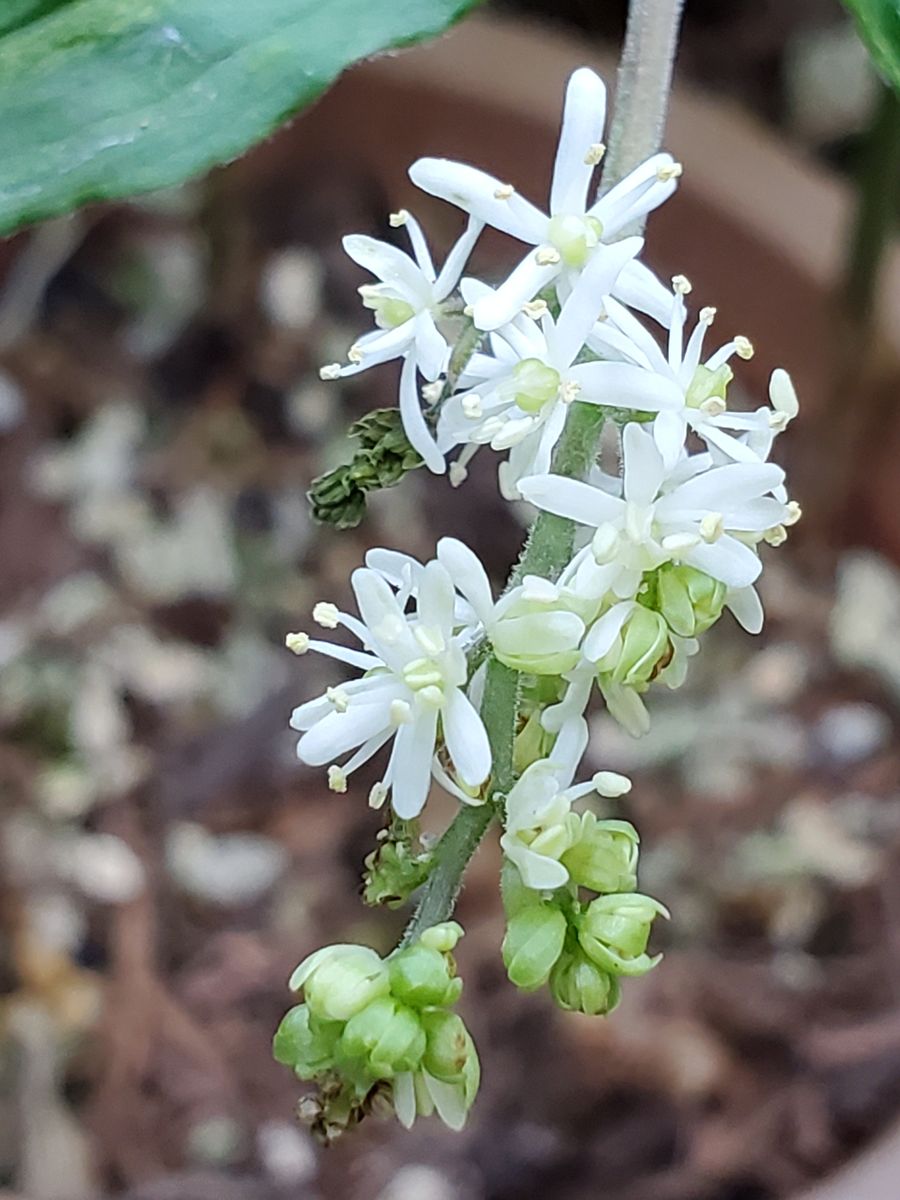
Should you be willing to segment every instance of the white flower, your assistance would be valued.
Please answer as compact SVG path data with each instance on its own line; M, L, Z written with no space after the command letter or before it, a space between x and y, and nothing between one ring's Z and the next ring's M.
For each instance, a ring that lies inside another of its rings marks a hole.
M579 553L583 559L591 554L604 569L602 580L614 595L627 600L635 595L643 574L667 561L685 562L737 590L751 585L762 570L757 554L747 543L784 521L787 506L767 493L783 484L784 471L770 463L733 463L692 473L694 459L683 460L680 474L669 474L652 436L635 423L629 423L622 434L624 463L621 498L589 483L550 474L535 476L519 483L522 495L541 509L576 521L595 530L591 545Z
M592 257L610 253L610 243L630 223L656 208L674 191L681 168L668 154L658 154L645 161L592 205L588 196L591 178L604 150L601 141L605 119L606 91L602 80L587 67L574 71L567 86L564 113L550 191L549 214L545 214L506 184L472 166L435 158L420 158L410 169L410 178L423 190L456 205L490 226L534 246L495 294L481 298L474 307L475 326L489 331L507 323L546 286L554 283L565 296L578 273ZM624 267L614 290L623 301L656 315L660 312L660 285L650 271L635 262Z
M362 620L340 612L337 618L366 647L363 652L327 642L309 641L306 646L363 670L363 677L326 691L325 695L301 705L292 713L291 726L303 732L296 751L303 762L315 766L329 763L356 747L360 748L341 768L333 768L331 783L336 788L392 738L394 743L383 782L375 787L380 800L389 793L396 814L406 819L419 814L427 797L436 744L441 735L453 767L464 785L475 790L489 776L491 765L490 747L482 721L465 692L467 667L463 645L455 633L455 596L452 578L441 564L433 560L422 569L413 613L406 613L385 578L370 568L356 569L351 580Z
M492 355L476 354L461 379L466 388L449 399L442 408L437 431L438 448L444 453L458 444L489 445L496 450L509 450L509 459L500 469L501 490L508 500L517 498L520 478L549 471L552 452L561 434L572 400L655 412L683 405L681 390L672 379L645 370L642 365L619 361L576 362L596 321L603 297L608 293L628 253L628 239L609 248L608 254L595 257L582 272L555 321L548 311L538 322L523 314L491 335ZM491 290L471 280L463 281L463 295L468 301Z
M590 781L573 786L572 782L588 743L587 724L579 714L563 724L550 755L529 765L514 785L506 799L505 831L499 840L504 853L517 868L526 887L541 890L554 890L568 883L570 873L559 859L578 841L581 831L581 820L571 812L573 802L593 792L608 796L621 796L631 785L623 776L608 772L599 772Z
M440 274L436 273L422 230L413 216L404 210L391 219L408 230L413 249L413 256L388 243L363 235L349 235L342 240L345 251L353 260L378 278L378 284L364 285L359 289L364 305L373 311L377 328L359 338L349 351L349 365L331 364L322 368L321 375L327 379L350 376L376 365L401 357L404 361L400 387L400 409L407 437L432 471L442 473L445 465L423 417L418 394L417 370L429 381L436 381L447 369L451 349L438 324L442 315L442 306L456 286L483 224L473 217L448 255Z
M715 309L703 308L689 337L685 343L686 306L683 297L689 286L682 276L675 279L665 354L641 322L622 305L611 298L605 305L605 318L591 329L590 347L646 369L649 389L653 387L649 380L663 378L676 384L681 394L681 406L668 408L654 421L654 437L669 469L681 457L688 428L705 440L719 462L755 462L767 460L776 434L782 431L798 412L797 397L787 373L780 368L773 373L770 390L773 408L763 407L753 412L729 411L726 400L727 388L734 375L728 363L735 354L746 360L753 356L753 347L745 337L735 336L702 361L704 335L715 319Z

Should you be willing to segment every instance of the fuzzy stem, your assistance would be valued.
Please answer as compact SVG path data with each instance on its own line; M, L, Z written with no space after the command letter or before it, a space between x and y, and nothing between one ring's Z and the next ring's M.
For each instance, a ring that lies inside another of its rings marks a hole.
M619 71L615 109L603 177L605 189L613 185L631 169L658 149L663 131L683 0L631 0L626 39ZM482 714L491 744L493 767L491 798L483 806L462 808L437 844L434 866L401 944L407 945L425 929L452 916L464 871L495 816L500 816L503 801L514 782L513 745L518 715L519 689L518 674L491 657L488 664ZM508 580L512 587L527 573L555 579L572 555L575 527L572 521L542 512L531 527L521 557ZM553 459L553 472L573 477L583 477L595 459L604 417L603 408L576 402L570 412Z
M683 0L631 0L623 50L618 70L614 109L602 178L601 191L606 192L634 168L659 149L665 124ZM642 221L626 232L640 232Z

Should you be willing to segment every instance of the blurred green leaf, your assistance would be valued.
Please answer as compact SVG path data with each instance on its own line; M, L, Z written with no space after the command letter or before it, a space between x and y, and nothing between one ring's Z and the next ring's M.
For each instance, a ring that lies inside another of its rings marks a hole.
M859 32L878 68L895 89L900 90L900 0L844 0L846 7L855 15Z
M25 223L61 213L84 203L167 187L237 156L322 92L348 64L382 50L438 34L478 0L0 0L0 235Z

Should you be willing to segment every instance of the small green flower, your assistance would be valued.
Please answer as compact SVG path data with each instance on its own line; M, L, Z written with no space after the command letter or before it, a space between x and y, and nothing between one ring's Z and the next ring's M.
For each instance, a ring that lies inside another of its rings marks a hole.
M656 580L656 607L664 618L672 631L682 637L695 637L708 630L721 617L728 589L723 583L692 567L682 564L667 564L658 570Z
M289 1010L276 1031L273 1042L273 1055L277 1061L293 1069L300 1079L313 1079L322 1075L334 1066L334 1048L343 1028L340 1022L318 1022L313 1018L307 1005L301 1004Z
M592 962L580 947L564 950L551 973L549 983L551 993L559 1006L566 1010L592 1015L605 1015L613 1010L620 998L619 984L615 977Z
M644 974L655 966L661 956L652 957L645 953L653 921L657 915L668 917L668 911L659 901L638 893L619 894L599 896L589 904L579 924L579 941L586 954L597 966L613 974L635 976Z
M457 1001L463 988L462 980L453 974L453 965L449 955L420 941L391 956L388 960L391 994L404 1003L416 1008L451 1005Z
M522 908L510 916L502 946L502 955L509 979L518 987L526 991L534 991L545 983L563 948L567 927L566 917L561 910L548 902L536 901Z
M322 948L306 958L293 973L289 985L295 992L303 987L306 1001L313 1015L324 1020L339 1021L347 1020L363 1009L374 1000L389 994L390 984L388 968L375 951L367 947L351 944L339 944Z
M336 1062L344 1074L373 1083L379 1079L390 1080L398 1073L417 1070L426 1048L426 1036L416 1012L392 997L385 996L375 1000L348 1020L335 1051Z
M565 851L560 860L574 882L593 891L604 893L631 892L636 887L639 850L639 837L633 825L625 821L609 819L600 821L593 812L586 812L578 818L578 830L572 834L573 844Z

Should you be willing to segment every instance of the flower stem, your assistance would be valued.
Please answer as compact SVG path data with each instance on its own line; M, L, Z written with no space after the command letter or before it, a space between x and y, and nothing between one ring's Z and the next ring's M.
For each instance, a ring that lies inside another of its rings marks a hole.
M665 124L683 0L630 0L624 47L618 70L614 109L600 189L605 193L640 163L659 149ZM642 220L637 229L631 227L627 233L640 232Z

